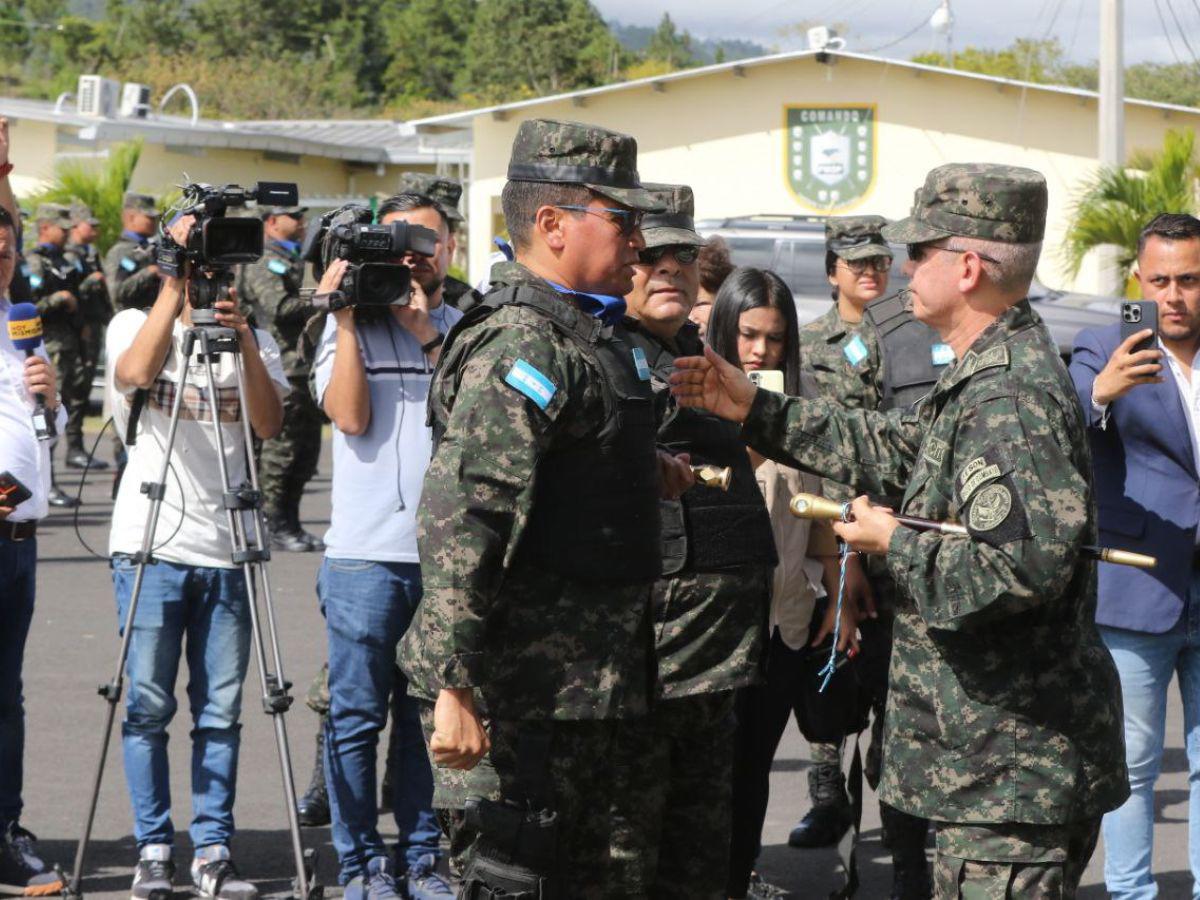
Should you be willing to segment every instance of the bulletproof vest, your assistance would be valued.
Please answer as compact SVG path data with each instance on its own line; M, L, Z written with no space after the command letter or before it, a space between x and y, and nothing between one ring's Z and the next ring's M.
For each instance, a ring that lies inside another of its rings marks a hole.
M661 574L659 484L656 439L657 425L650 382L639 379L627 333L619 326L607 335L601 322L564 301L554 292L525 284L507 286L488 295L481 304L471 309L448 335L441 358L446 361L457 336L508 304L526 307L545 319L557 334L569 340L601 375L607 415L598 431L547 452L538 463L528 522L517 551L518 558L538 568L580 581L620 584L651 582ZM436 446L444 432L447 411L431 396L430 417Z
M442 284L443 298L444 302L464 313L478 305L482 300L482 295L468 284L451 276L447 276Z
M39 245L27 251L28 256L40 264L34 265L34 274L30 276L30 283L35 297L47 297L63 290L76 294L81 274L74 261L66 256L63 250L45 248ZM78 309L74 313L64 307L41 313L44 327L54 328L73 327L77 324L79 318Z
M864 318L875 330L878 337L883 373L883 391L879 409L883 411L910 406L930 391L947 365L954 360L952 352L932 329L915 319L905 305L906 291L869 303L864 310Z
M685 572L716 572L735 567L760 564L774 567L778 562L769 516L754 474L739 425L698 410L670 405L658 433L659 444L674 453L689 453L693 465L708 464L733 469L728 491L697 484L675 501L661 500L663 524L663 575ZM665 393L675 356L654 337L639 329L631 332L631 339L646 352L648 364ZM690 355L704 352L697 336L685 333L680 333L681 351Z

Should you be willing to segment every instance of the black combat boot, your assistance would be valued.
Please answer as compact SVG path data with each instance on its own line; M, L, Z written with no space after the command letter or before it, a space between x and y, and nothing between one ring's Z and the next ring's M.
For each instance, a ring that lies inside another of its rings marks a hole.
M929 900L932 896L931 876L926 854L926 841L929 825L928 820L918 818L881 803L880 808L881 820L889 835L893 864L893 880L890 900Z
M330 806L326 786L323 761L325 741L325 717L321 716L321 724L316 736L316 754L314 766L309 785L306 791L297 803L298 818L301 825L308 827L318 827L330 824Z
M297 523L294 523L287 514L269 517L267 525L270 536L271 549L287 552L308 552L313 549L312 545L306 540Z
M808 773L809 789L812 808L791 831L788 840L789 846L796 848L813 848L833 846L844 836L851 824L852 816L848 797L846 793L844 775L837 767L829 765L819 765L811 768Z

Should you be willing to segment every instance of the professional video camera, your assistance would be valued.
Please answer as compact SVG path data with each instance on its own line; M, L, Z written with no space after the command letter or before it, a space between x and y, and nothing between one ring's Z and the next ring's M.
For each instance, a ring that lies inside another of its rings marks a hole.
M187 263L191 263L188 297L193 309L209 309L233 282L233 266L253 262L263 254L263 225L259 219L231 217L226 215L230 208L243 207L252 202L262 206L292 207L298 205L298 189L295 183L258 182L250 191L237 185L214 186L200 183L187 184L183 188L183 198L172 211L180 215L192 215L197 218L182 247L166 231L166 216L162 225L157 260L160 270L168 276L180 277Z
M432 257L436 252L437 234L430 229L398 221L387 224L374 224L371 209L358 204L351 204L326 214L309 230L301 251L302 259L313 264L313 275L319 280L327 267L337 258L350 262L337 292L330 297L329 308L334 310L347 306L381 306L406 304L410 295L411 271L409 267L395 261L410 253Z

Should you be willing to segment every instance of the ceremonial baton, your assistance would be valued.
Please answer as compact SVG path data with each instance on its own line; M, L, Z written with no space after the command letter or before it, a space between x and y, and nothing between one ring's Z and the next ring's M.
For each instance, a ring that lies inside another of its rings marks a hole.
M808 493L799 493L792 498L789 505L790 511L798 518L847 522L854 521L850 503L842 503ZM1119 549L1094 546L1081 547L1085 555L1109 563L1147 569L1155 568L1158 562L1155 557ZM972 536L964 525L951 522L942 522L922 517L898 514L892 515L902 525L918 531L932 531L948 535Z
M704 464L690 466L698 483L724 491L728 491L732 475L732 467L721 468L716 466Z

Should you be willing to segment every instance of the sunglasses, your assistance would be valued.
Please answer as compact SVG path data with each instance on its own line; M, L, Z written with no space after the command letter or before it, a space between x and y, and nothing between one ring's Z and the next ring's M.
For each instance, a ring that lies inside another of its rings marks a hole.
M875 256L862 259L854 260L839 259L840 263L844 265L856 275L860 275L869 270L877 274L881 274L890 270L891 258L886 256Z
M698 258L700 248L693 245L677 244L679 245L664 245L651 248L646 248L639 251L639 263L650 265L657 264L668 252L680 264L689 264L695 262Z
M630 237L640 228L644 214L642 211L617 208L594 208L576 205L555 205L558 209L600 216L616 226L623 237Z
M979 258L995 264L999 264L998 260L990 256L971 249L933 246L929 244L908 244L907 249L907 254L910 261L920 263L925 257L925 251L932 250L961 254L970 252L975 254Z

